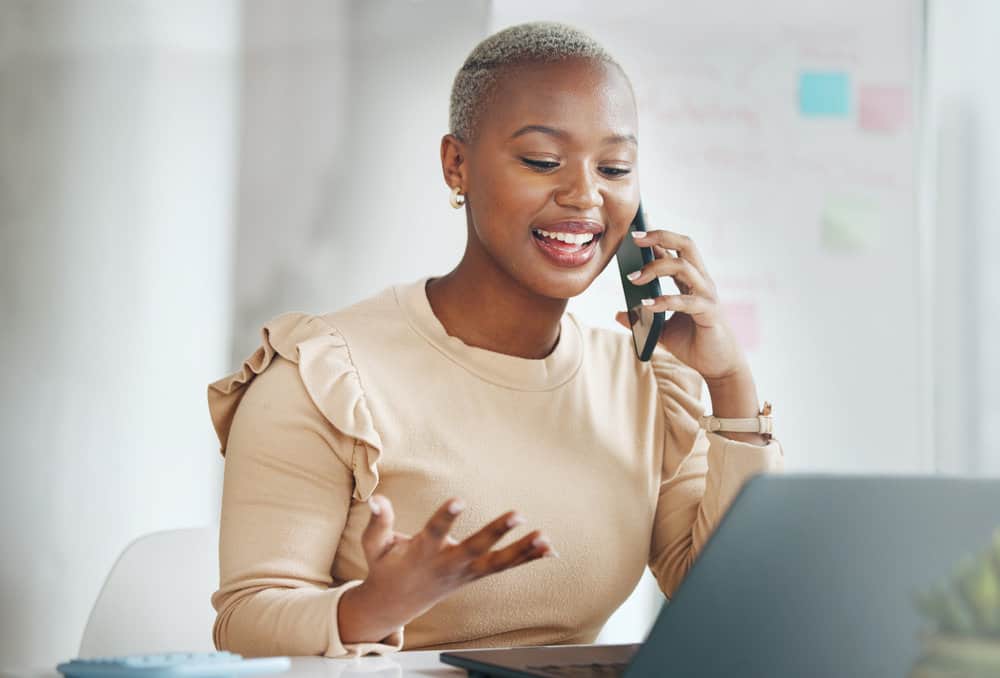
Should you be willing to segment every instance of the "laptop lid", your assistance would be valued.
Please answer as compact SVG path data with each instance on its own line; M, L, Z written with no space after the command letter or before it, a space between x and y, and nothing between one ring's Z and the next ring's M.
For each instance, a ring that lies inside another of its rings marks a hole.
M755 475L746 484L638 651L617 647L619 661L631 655L625 677L693 676L930 677L973 669L1000 676L1000 532L1000 479L887 476L786 475ZM553 663L549 648L521 648L506 650L448 652L441 660L492 676L546 675L526 667ZM559 657L560 663L577 664L593 661L593 646L566 647ZM993 618L998 625L991 641L986 627ZM960 582L954 580L957 563L964 561Z
M745 485L694 566L660 615L625 676L734 676L889 677L951 675L926 671L988 665L1000 676L1000 532L1000 479L893 476L757 475ZM985 625L995 619L992 642ZM961 580L955 581L956 567L963 562Z

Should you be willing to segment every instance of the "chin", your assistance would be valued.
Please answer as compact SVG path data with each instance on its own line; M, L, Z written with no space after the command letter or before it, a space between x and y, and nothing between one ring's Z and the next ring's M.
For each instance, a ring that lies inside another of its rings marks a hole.
M541 296L557 299L566 300L580 295L593 283L600 271L593 269L590 265L577 270L572 269L540 271L525 286Z

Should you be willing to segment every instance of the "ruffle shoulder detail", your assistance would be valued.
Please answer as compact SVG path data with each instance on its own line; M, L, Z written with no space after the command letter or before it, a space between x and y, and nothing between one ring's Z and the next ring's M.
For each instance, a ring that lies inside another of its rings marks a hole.
M220 443L220 452L224 457L233 419L248 385L267 368L277 355L296 364L307 393L323 417L337 430L355 440L350 461L355 480L354 499L366 501L378 484L378 463L382 450L382 441L376 429L356 367L352 360L348 345L342 334L322 317L300 313L285 313L263 325L261 345L243 363L240 370L209 385L208 400L212 421Z

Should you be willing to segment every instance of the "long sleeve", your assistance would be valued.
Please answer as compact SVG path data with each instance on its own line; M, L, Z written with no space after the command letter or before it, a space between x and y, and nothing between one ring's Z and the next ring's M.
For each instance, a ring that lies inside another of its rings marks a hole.
M784 467L783 450L776 439L764 446L732 440L700 428L698 419L705 411L700 399L701 376L668 353L657 351L651 359L666 420L662 472L653 526L649 565L663 593L669 598L679 585L745 482L756 473L781 472Z
M224 435L220 435L226 457L220 531L220 584L211 601L218 614L213 631L215 647L249 656L292 655L356 656L373 652L383 654L399 650L403 643L403 628L378 643L342 644L337 625L337 607L341 594L362 581L334 582L330 572L357 485L354 454L365 447L332 426L316 406L315 393L310 393L301 376L299 366L268 349L267 360L254 364L256 377L240 383L239 403L230 409Z

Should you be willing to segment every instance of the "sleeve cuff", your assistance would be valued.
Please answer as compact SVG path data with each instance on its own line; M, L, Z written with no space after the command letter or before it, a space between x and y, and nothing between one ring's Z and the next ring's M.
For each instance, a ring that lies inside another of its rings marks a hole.
M778 440L774 438L765 446L730 439L713 432L705 432L709 442L708 460L709 468L715 471L718 484L716 493L718 516L726 511L747 480L754 475L761 473L782 473L784 469L784 457L783 450Z
M404 642L404 627L400 627L389 635L377 642L343 643L340 637L338 622L338 609L340 599L344 592L361 584L364 580L351 580L338 587L332 605L333 612L330 627L328 647L323 656L333 658L347 658L358 657L372 653L381 655L390 654L401 650Z

